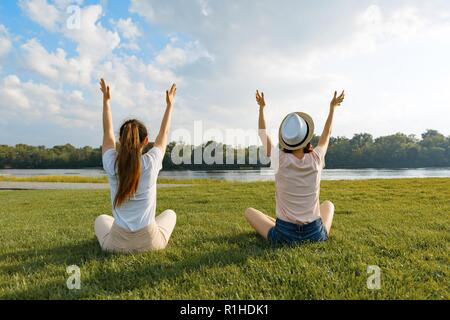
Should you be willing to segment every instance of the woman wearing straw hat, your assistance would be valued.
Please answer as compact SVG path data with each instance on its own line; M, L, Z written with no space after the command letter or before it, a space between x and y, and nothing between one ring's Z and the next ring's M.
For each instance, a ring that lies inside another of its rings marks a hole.
M345 95L344 90L339 97L336 91L331 102L329 115L317 147L313 148L311 142L314 135L314 122L310 116L301 112L291 113L283 121L279 130L279 152L274 148L266 131L266 126L264 114L265 103L264 94L257 91L256 96L257 102L260 108L259 113L259 135L264 147L267 156L272 158L272 162L278 162L275 178L276 192L276 220L253 208L248 208L245 212L245 217L251 226L262 236L271 242L292 243L307 241L326 241L330 233L334 212L334 204L327 200L321 204L319 200L321 173L325 165L325 157L329 143L335 109L344 101Z

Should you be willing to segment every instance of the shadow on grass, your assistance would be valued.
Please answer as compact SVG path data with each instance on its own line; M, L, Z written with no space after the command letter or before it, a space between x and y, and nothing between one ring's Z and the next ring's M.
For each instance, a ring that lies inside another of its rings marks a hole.
M211 249L202 253L179 257L175 256L171 257L170 251L164 253L168 258L165 262L146 259L146 255L162 254L155 252L141 254L130 257L131 264L120 262L125 266L114 270L108 263L119 257L125 257L120 255L103 253L95 240L80 242L76 244L43 250L31 250L0 256L0 259L11 258L21 261L29 260L18 265L2 267L2 272L13 273L33 273L43 270L49 264L61 265L65 268L72 264L79 265L83 275L83 265L96 260L106 267L99 271L90 270L88 278L82 278L82 290L67 290L66 285L67 276L64 272L60 280L47 281L43 280L39 285L28 286L22 290L15 290L9 294L3 295L2 299L32 299L53 298L86 299L129 292L147 286L154 287L161 281L173 279L186 273L192 273L206 268L221 267L232 265L237 265L241 268L245 266L249 258L253 258L263 255L267 252L277 250L283 246L271 244L251 233L242 233L232 236L219 236L207 238L203 241L216 245L220 249ZM137 256L139 263L133 263ZM36 262L36 257L44 257ZM138 291L135 295L139 295Z
M43 269L52 264L57 265L68 265L84 263L94 259L100 261L109 259L112 256L100 250L97 239L92 239L90 240L78 241L72 244L44 249L32 249L0 254L0 261L11 261L10 265L0 266L0 272L9 274L25 272L38 272Z

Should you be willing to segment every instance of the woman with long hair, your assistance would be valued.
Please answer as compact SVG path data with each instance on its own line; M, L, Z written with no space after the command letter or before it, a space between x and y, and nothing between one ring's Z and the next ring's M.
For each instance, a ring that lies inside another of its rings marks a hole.
M275 177L276 199L276 220L253 208L248 208L245 212L245 217L250 225L263 237L271 242L286 243L300 243L306 241L326 241L330 234L335 208L332 202L326 201L321 204L319 199L320 191L321 174L325 164L325 157L329 143L335 109L344 101L345 95L344 90L339 97L336 91L331 102L328 118L317 147L313 148L311 142L314 135L314 122L310 116L301 112L289 114L283 121L279 130L279 148L275 149L266 131L266 126L264 114L265 102L264 94L257 91L256 98L259 108L259 135L264 147L267 156L272 158L272 162L277 164Z
M176 223L176 215L174 211L168 209L156 217L156 185L159 172L162 168L162 164L166 149L171 120L173 103L177 88L175 84L166 93L166 101L167 105L159 133L152 149L143 155L143 149L149 142L147 129L143 123L134 119L124 122L119 131L119 144L117 150L113 128L110 104L111 95L110 88L102 78L100 84L103 95L103 128L104 132L102 150L103 167L107 174L111 190L111 197L113 218L109 215L100 215L95 222L95 233L102 249L106 251L124 253L141 252L164 249L167 245Z

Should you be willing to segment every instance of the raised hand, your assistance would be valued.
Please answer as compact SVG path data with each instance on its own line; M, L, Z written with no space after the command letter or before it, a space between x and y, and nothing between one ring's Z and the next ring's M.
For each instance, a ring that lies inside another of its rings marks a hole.
M265 101L264 94L262 91L260 94L259 90L257 90L256 95L256 100L257 102L260 107L260 108L264 108L266 106Z
M110 95L110 89L109 85L106 85L106 83L104 79L102 78L100 82L100 90L102 91L104 100L106 101L110 100L111 96Z
M177 89L177 88L176 84L173 84L171 88L171 89L166 91L166 98L167 106L172 106L173 104L174 99L176 95Z
M114 149L116 144L115 143L115 139L113 127L112 115L110 106L109 101L111 97L110 92L110 87L106 83L103 77L100 81L100 89L103 94L103 133L103 137L102 152L103 154L110 149Z
M335 91L333 99L330 104L331 109L332 108L336 108L336 107L341 105L345 98L345 93L343 90L340 96L337 96L337 91Z

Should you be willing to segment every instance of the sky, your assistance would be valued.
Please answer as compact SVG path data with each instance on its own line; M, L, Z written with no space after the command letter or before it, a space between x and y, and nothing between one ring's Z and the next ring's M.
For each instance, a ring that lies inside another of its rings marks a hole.
M76 146L100 146L102 139L102 101L98 83L103 76L111 85L113 121L116 132L123 121L135 117L145 122L152 140L156 137L165 107L165 91L174 81L179 86L173 113L172 140L184 140L191 144L195 130L200 140L220 139L226 130L257 130L258 110L254 97L256 89L264 90L267 102L266 115L268 128L274 133L287 113L298 111L309 113L315 121L317 135L323 127L334 90L347 90L346 102L336 111L333 135L351 137L357 133L367 132L376 137L400 132L419 136L428 129L435 129L446 135L450 135L450 2L446 0L332 0L314 1L292 0L108 0L26 0L12 1L0 0L0 144L14 145L19 143L50 146L70 143Z

